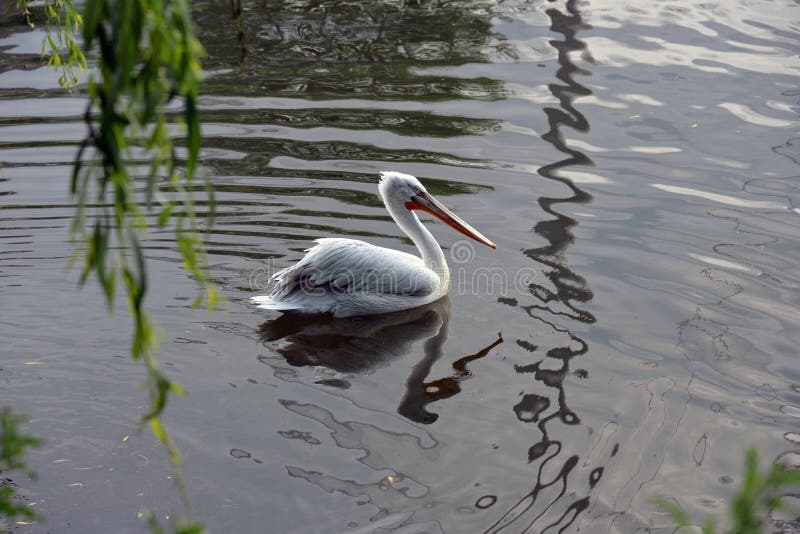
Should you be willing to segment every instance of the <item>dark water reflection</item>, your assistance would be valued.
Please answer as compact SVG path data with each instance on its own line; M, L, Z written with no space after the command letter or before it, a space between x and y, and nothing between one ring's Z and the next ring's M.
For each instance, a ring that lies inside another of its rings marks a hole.
M372 317L337 319L329 317L310 318L287 315L263 323L258 330L261 340L268 346L283 340L275 351L293 366L323 366L339 373L359 373L374 372L376 367L389 365L391 360L412 354L418 346L422 347L423 358L413 366L406 382L406 390L397 409L399 414L417 423L430 424L438 420L438 414L427 411L425 407L434 402L452 397L461 391L460 383L472 377L468 364L485 356L504 340L498 333L498 339L473 354L463 356L452 362L453 375L426 381L434 364L444 356L445 344L450 329L451 305L449 298L445 297L433 303L409 310ZM346 379L328 378L319 380L314 383L347 389L351 386Z
M381 316L338 319L327 317L313 318L284 315L261 324L258 332L262 341L270 347L275 341L286 340L276 350L291 366L310 366L321 365L341 373L369 371L378 366L386 366L394 359L408 354L416 342L429 340L440 349L447 336L450 320L450 301L446 298L425 306Z
M459 97L494 99L504 96L502 82L482 77L473 78L430 76L412 73L413 68L428 65L454 65L487 60L487 43L493 35L491 19L495 5L492 1L459 3L432 1L408 2L344 2L335 0L316 2L286 0L255 3L246 7L244 16L249 68L211 82L212 93L224 89L239 95L306 95L311 98L360 97L430 100ZM238 47L230 28L217 22L231 16L224 3L207 2L198 9L199 23L207 33L210 69L230 69L228 60Z
M563 454L561 441L552 438L547 425L559 422L566 425L579 425L581 419L567 404L565 381L570 372L571 360L590 351L587 342L566 327L562 328L542 316L544 311L572 320L590 324L597 321L593 314L576 306L590 302L593 294L585 279L569 267L568 249L573 242L576 220L557 211L558 205L566 203L585 204L593 198L569 179L559 174L559 170L574 166L591 166L595 163L583 153L566 145L562 129L568 128L581 132L589 132L589 121L574 105L574 97L592 95L591 91L576 80L575 75L588 76L591 72L577 67L571 60L572 53L586 51L586 44L577 37L579 31L590 28L583 21L577 1L569 0L562 9L550 8L545 11L550 19L552 31L563 35L563 40L553 39L548 42L557 52L558 68L556 76L560 83L552 83L547 86L561 107L544 107L549 129L541 138L568 158L539 167L538 174L566 186L572 194L567 197L539 197L538 202L544 212L553 218L537 222L533 230L548 242L545 246L524 250L524 255L549 269L546 273L547 284L533 283L528 288L534 300L532 304L520 303L521 307L531 318L567 335L568 344L547 349L519 341L533 356L544 351L545 357L558 362L555 367L543 368L543 361L514 367L517 372L527 374L550 390L555 390L552 402L549 396L528 392L513 408L520 422L536 424L538 439L528 450L528 462L537 464L535 485L486 531L544 532L549 529L566 530L589 505L589 496L568 492L573 471L580 456ZM601 465L590 472L589 490L593 489L604 471ZM543 477L543 473L558 469L558 475L547 482ZM542 390L534 383L533 390Z
M767 458L797 459L800 414L798 229L797 38L788 1L767 10L743 1L697 5L680 0L643 7L616 2L538 1L274 2L242 2L247 51L245 68L229 2L193 3L208 58L202 101L204 168L217 191L217 221L207 237L211 275L228 301L228 310L211 316L191 308L194 286L182 273L171 235L149 220L153 312L168 333L161 355L165 368L190 394L170 401L167 422L185 455L189 490L199 514L214 531L291 532L672 532L671 522L652 507L653 495L669 495L697 517L721 517L738 479L743 449L757 444ZM53 74L36 68L40 34L7 13L0 20L0 243L0 335L5 340L0 371L1 398L31 415L31 431L48 437L47 445L30 457L41 478L20 488L49 520L31 531L140 532L139 506L173 517L180 508L160 450L148 435L136 434L141 375L126 358L124 309L109 319L93 286L78 294L64 270L71 206L65 194L71 159L82 136L83 96L55 89ZM408 171L499 245L497 251L467 250L444 225L428 222L450 260L454 283L448 300L382 318L310 321L265 314L246 303L271 273L296 261L315 237L353 237L413 253L413 247L390 220L376 192L378 170Z

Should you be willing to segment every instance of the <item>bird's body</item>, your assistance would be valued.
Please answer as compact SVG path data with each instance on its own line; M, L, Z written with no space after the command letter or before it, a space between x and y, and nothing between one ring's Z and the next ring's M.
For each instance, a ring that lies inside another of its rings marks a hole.
M446 294L449 283L449 272L446 284L416 256L402 252L377 246L358 240L335 238L316 239L316 245L308 249L306 255L297 263L276 273L272 279L278 283L268 295L252 297L251 301L263 308L312 314L330 313L337 317L346 317L389 312L416 307L435 301Z
M418 209L431 213L461 232L494 248L491 242L432 198L414 176L394 172L382 173L379 190L388 210L395 221L413 241L421 253L421 257L356 240L339 238L320 238L299 262L274 274L271 279L276 283L268 295L252 297L251 301L263 308L303 314L332 314L335 318L385 313L418 307L436 301L448 293L450 282L450 274L443 252L431 234L420 222L413 210Z

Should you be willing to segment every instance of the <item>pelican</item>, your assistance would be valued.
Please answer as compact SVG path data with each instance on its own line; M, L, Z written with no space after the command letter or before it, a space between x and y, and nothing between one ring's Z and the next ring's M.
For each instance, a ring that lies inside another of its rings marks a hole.
M432 197L415 176L396 172L382 172L378 189L386 207L394 221L415 244L421 257L356 240L340 238L323 238L315 240L316 245L306 250L306 254L299 262L274 274L270 279L276 284L268 294L250 298L252 302L261 308L306 315L331 315L335 317L365 316L393 312L413 308L433 302L447 295L450 284L450 272L443 252L435 239L414 212L420 210L435 216L462 234L496 250L496 245Z

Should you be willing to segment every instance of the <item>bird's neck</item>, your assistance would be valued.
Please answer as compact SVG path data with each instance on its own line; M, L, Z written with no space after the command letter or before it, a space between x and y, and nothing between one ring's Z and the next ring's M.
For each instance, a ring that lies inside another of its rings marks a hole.
M415 213L405 208L405 206L400 207L387 205L388 210L397 224L415 244L426 267L435 272L441 281L441 290L443 294L449 290L450 272L443 251L431 233L420 221Z

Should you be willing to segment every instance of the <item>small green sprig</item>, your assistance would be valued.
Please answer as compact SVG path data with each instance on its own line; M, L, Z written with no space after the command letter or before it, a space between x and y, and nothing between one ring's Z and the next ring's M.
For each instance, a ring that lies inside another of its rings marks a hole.
M741 486L731 501L729 509L729 526L721 530L712 521L708 521L700 527L703 534L714 534L719 531L729 534L761 534L767 531L772 513L776 511L790 512L797 516L800 512L785 502L784 496L790 488L800 488L800 473L776 463L764 472L759 469L757 451L753 447L746 452L744 469ZM657 505L671 515L676 524L685 532L697 532L697 528L682 508L673 501L661 497L656 499Z
M87 68L87 61L82 49L78 43L76 36L80 35L83 19L82 15L75 9L72 0L45 0L40 4L34 4L33 0L17 0L17 7L22 10L30 27L35 27L32 9L34 5L37 14L40 10L45 19L46 35L42 43L42 56L48 58L48 65L57 70L59 74L58 82L61 87L70 90L78 83L80 76Z
M8 408L3 408L0 412L0 473L15 471L22 472L30 478L35 480L35 474L24 461L24 457L28 448L41 446L41 439L22 433L20 427L25 421L25 417L14 413ZM21 516L31 520L38 519L32 508L15 502L16 491L13 485L7 484L0 487L0 515L10 518ZM0 532L5 530L0 522Z

